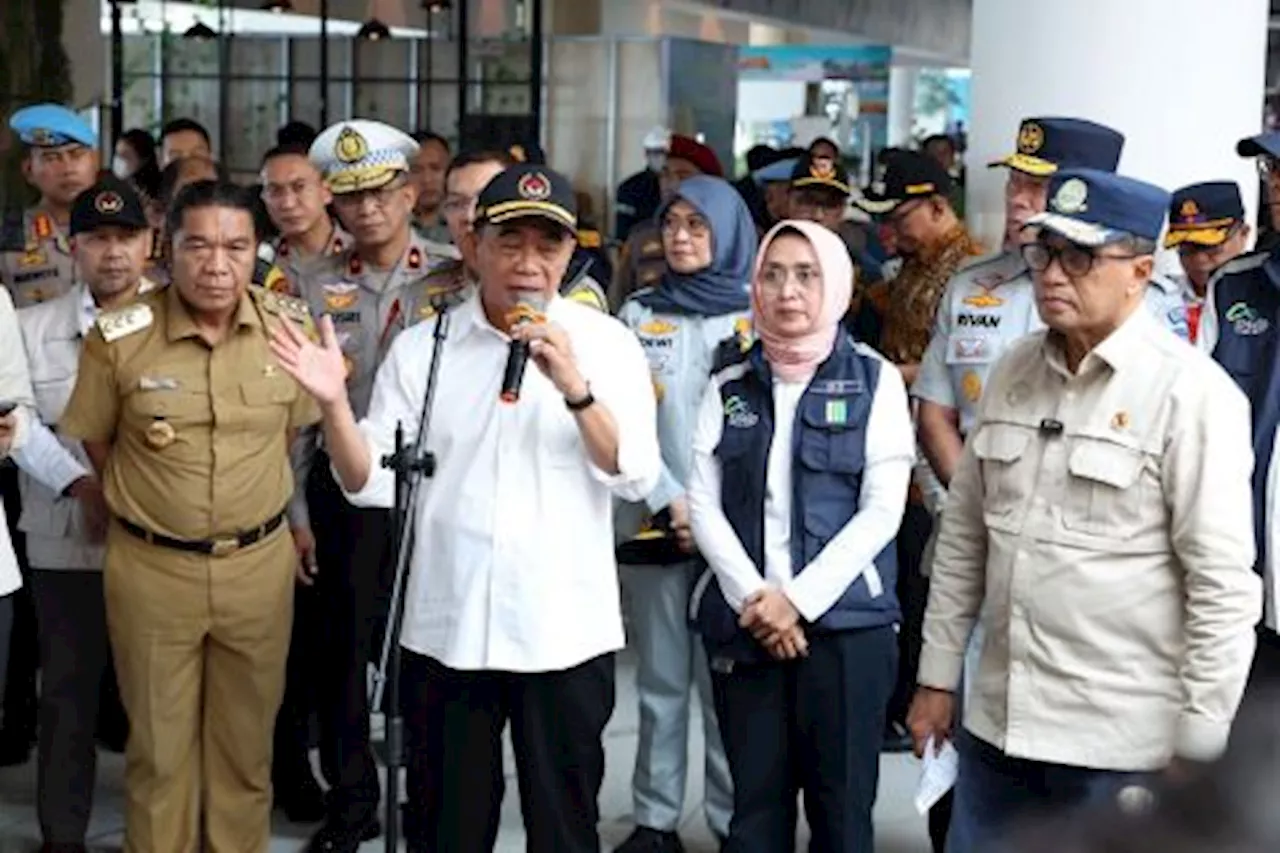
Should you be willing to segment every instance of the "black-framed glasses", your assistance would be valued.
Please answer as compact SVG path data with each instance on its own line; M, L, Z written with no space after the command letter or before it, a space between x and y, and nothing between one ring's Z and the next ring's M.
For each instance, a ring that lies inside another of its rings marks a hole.
M1066 274L1074 279L1086 276L1092 269L1096 262L1108 260L1130 260L1139 256L1132 254L1124 255L1102 254L1091 248L1069 242L1061 246L1055 246L1040 242L1032 242L1021 247L1022 257L1033 272L1045 272L1056 259Z

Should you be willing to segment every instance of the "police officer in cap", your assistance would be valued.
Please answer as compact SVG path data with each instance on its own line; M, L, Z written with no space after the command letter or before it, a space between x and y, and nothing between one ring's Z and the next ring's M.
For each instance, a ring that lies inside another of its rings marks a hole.
M21 308L60 296L72 287L75 277L74 261L66 232L73 200L96 180L100 162L97 137L92 128L71 110L56 104L40 104L17 110L8 123L25 149L23 172L30 184L40 192L40 199L33 208L9 212L0 223L0 285L8 288L16 308ZM15 611L7 682L5 686L3 724L0 728L0 767L26 763L35 740L37 644L35 615L29 591L25 585L14 598ZM20 567L26 567L22 536L16 529L21 512L16 479L11 466L0 466L0 494L4 498Z
M102 570L106 510L99 481L80 443L56 436L56 425L76 382L83 340L100 314L123 308L154 287L142 274L149 254L151 234L143 203L131 184L108 174L76 198L71 210L69 234L80 281L66 294L18 312L40 420L33 422L27 443L13 455L20 468L24 510L22 521L31 565L31 588L39 618L41 678L36 807L46 849L82 851L93 800L96 760L94 729L101 714L120 714L117 691L99 688L115 679L107 633Z
M1217 181L1191 185L1178 190L1172 196L1165 247L1177 250L1184 274L1176 279L1181 287L1187 310L1190 341L1196 343L1209 278L1218 268L1246 251L1252 231L1245 221L1245 212L1238 184L1231 181Z
M9 288L16 307L20 308L59 296L70 288L74 280L74 267L66 233L72 201L96 179L100 164L97 135L86 122L69 109L55 104L41 104L17 110L8 123L27 152L22 166L25 177L40 193L39 203L23 212L8 215L0 229L0 283Z

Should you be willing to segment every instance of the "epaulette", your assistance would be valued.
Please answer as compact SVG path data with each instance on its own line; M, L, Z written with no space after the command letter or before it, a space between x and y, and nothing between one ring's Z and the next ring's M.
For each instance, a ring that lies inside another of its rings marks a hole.
M258 285L250 285L249 294L262 311L268 314L289 319L299 324L307 335L313 339L318 338L318 332L307 302L297 297L267 289Z
M267 271L259 285L268 290L289 295L296 295L293 285L284 272L273 263Z
M13 209L5 212L0 221L0 252L24 252L27 248L27 238L25 226L25 212L20 209Z
M710 375L714 376L732 365L743 363L748 359L751 349L750 345L744 348L739 335L735 333L722 341L717 345L713 355L712 364Z
M98 316L95 323L104 341L110 343L150 327L154 321L154 313L150 305L145 303L134 303L124 308L104 313Z

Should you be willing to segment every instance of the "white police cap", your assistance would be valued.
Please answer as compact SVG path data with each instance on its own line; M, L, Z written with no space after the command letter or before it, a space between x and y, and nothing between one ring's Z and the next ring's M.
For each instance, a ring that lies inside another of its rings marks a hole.
M310 159L321 171L333 194L344 194L382 187L410 169L409 160L418 153L419 145L407 134L392 126L371 120L355 119L336 123L325 129L316 139L309 152Z

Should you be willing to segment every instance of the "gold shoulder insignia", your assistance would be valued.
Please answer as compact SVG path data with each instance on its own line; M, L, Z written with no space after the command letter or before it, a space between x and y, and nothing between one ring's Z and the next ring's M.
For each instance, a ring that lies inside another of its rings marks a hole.
M98 317L96 321L97 327L105 342L110 343L147 328L154 322L154 313L150 305L143 303L136 303L116 311L106 312Z
M285 294L291 294L293 289L292 284L284 273L277 265L273 264L267 272L262 283L262 285L265 289Z
M249 288L251 296L265 313L286 318L299 324L306 335L313 340L318 340L318 331L308 305L305 300L254 285Z

